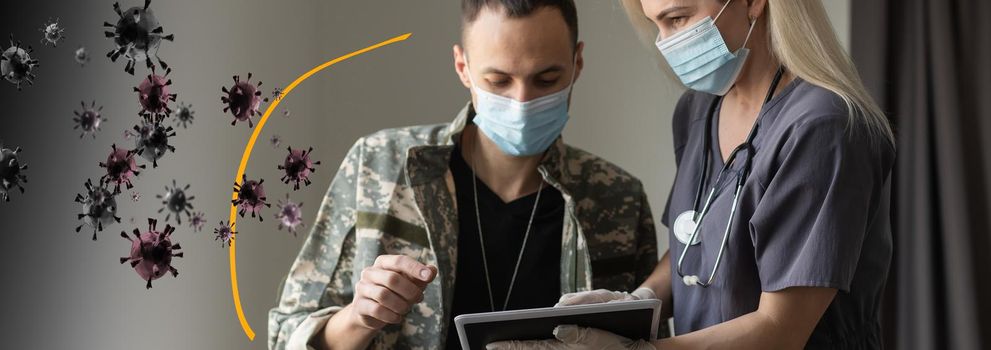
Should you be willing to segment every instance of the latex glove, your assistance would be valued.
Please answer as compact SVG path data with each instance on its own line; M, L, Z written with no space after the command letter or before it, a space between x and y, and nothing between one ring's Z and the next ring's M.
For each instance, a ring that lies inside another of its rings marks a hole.
M603 303L617 301L641 300L650 299L658 299L651 289L644 287L640 287L632 293L605 290L601 289L590 291L564 294L560 297L558 303L554 306L560 306Z
M560 325L555 328L553 332L556 339L552 340L522 341L503 341L491 343L486 346L486 350L560 350L564 349L581 350L617 350L621 349L638 350L657 350L654 346L648 342L641 340L634 341L618 335L605 331L593 328L580 327L575 325Z

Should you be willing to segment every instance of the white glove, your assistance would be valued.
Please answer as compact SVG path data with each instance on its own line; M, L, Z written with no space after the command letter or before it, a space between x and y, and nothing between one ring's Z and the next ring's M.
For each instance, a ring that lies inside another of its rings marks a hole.
M657 350L654 346L648 342L641 340L634 341L618 335L602 330L571 325L560 325L553 330L556 340L520 341L503 341L491 343L486 346L486 350L559 350L563 349L582 350L616 350L620 349L639 350Z
M645 300L646 299L657 299L656 295L651 289L644 287L640 287L631 293L612 291L601 289L590 291L564 294L560 297L559 302L554 306L562 306L588 304L604 303L616 301Z

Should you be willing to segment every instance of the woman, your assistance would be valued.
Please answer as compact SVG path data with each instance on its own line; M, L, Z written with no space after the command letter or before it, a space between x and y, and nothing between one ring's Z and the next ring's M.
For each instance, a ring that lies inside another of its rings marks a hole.
M651 297L662 298L666 315L673 316L676 336L654 342L631 341L604 331L567 326L557 328L555 341L498 343L494 348L616 348L657 349L734 348L786 349L790 348L873 349L881 347L878 309L892 253L888 213L888 176L894 160L893 134L882 112L866 92L849 57L840 46L819 0L622 0L639 31L657 35L656 46L678 78L689 88L679 101L672 120L678 172L662 220L670 229L670 249L644 287L632 294L602 290L562 296L562 305Z

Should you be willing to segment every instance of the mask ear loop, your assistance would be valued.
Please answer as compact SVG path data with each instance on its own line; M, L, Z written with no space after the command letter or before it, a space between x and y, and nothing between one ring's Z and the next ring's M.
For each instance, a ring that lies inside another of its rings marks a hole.
M750 38L753 30L754 30L757 20L756 18L751 18L750 28L749 29L746 37L742 47L740 48L746 48Z
M715 18L713 19L713 23L715 23L724 11L732 1L733 0L728 0L717 14Z

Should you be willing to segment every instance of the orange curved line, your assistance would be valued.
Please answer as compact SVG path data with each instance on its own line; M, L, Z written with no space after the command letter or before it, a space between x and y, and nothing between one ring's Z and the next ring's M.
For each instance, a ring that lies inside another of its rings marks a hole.
M337 63L382 47L391 44L403 41L409 38L412 33L406 33L339 57L315 67L297 78L282 91L282 98L274 99L262 116L248 141L242 156L241 161L234 180L236 184L240 184L254 146L270 115L276 108L284 97L293 91L296 86L314 74ZM250 341L254 340L255 334L244 316L239 294L236 265L236 239L232 238L229 245L230 257L230 270L232 290L234 304L238 318L243 329ZM230 210L230 226L236 225L237 217L236 213L237 209L232 203ZM237 192L233 192L232 199L237 199Z

